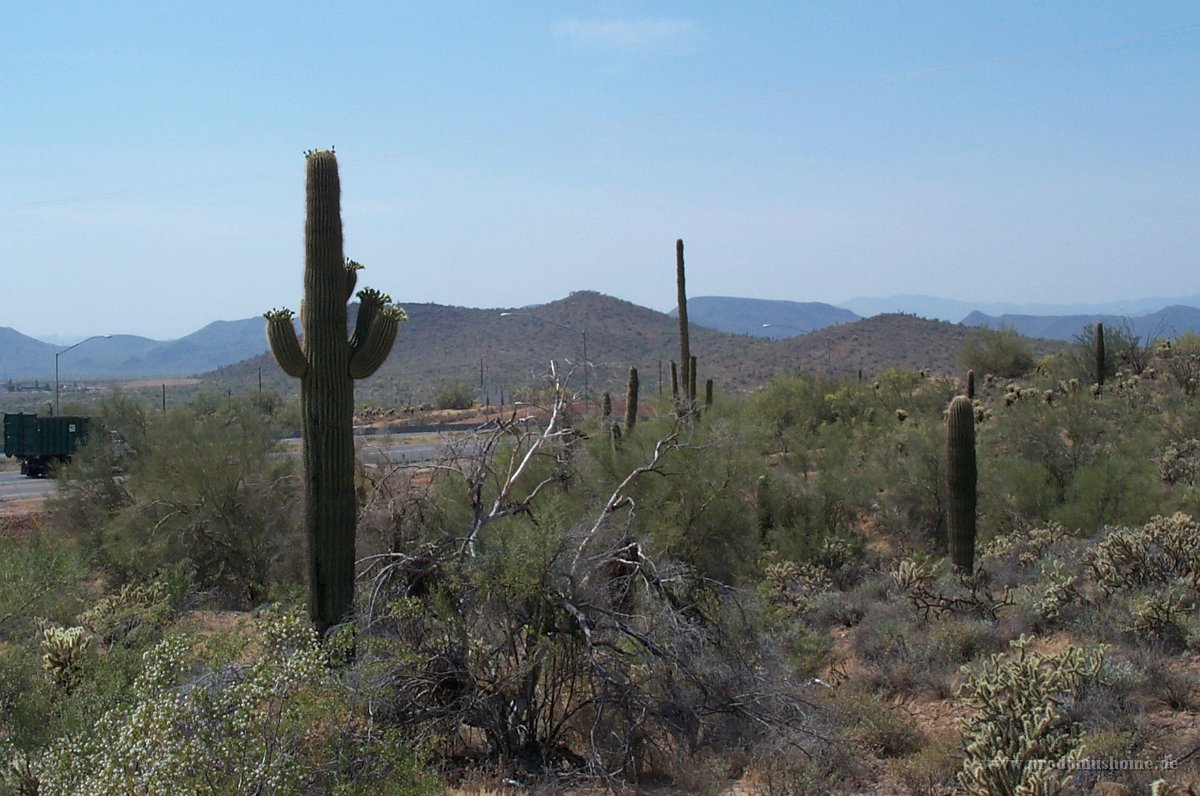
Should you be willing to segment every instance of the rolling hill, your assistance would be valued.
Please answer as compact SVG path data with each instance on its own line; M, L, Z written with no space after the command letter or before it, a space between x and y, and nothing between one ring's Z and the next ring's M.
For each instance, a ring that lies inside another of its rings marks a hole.
M429 401L440 386L461 382L493 403L543 379L553 359L571 389L582 391L585 334L588 390L594 400L605 390L623 394L630 365L639 368L642 394L648 398L670 389L670 360L678 358L677 320L673 316L598 293L583 291L547 304L511 309L481 309L428 304L405 304L410 320L403 324L390 357L376 375L358 386L358 400L392 405ZM783 372L873 378L890 367L926 368L935 373L955 373L957 353L971 327L899 314L887 314L831 326L778 341L748 334L732 334L692 323L691 346L699 361L699 381L713 377L719 392L757 388ZM129 336L94 341L70 353L63 363L63 379L118 378L199 374L211 389L238 391L257 388L260 376L265 387L290 395L296 393L296 381L285 376L267 351L261 317L216 323L177 341L161 342ZM52 380L55 347L9 330L0 330L0 377ZM1055 346L1043 340L1033 347L1042 353ZM351 324L358 305L351 305Z
M643 397L654 397L660 389L670 391L669 360L678 358L677 320L669 315L595 292L580 292L544 305L510 310L462 308L431 304L406 305L410 320L402 326L391 355L375 376L359 385L359 401L393 403L428 401L439 385L457 382L479 391L482 371L483 394L497 403L501 392L510 397L515 387L539 382L553 358L569 377L569 387L582 389L583 329L587 329L589 392L595 400L604 389L622 395L630 365L638 367ZM874 377L890 367L926 368L935 373L955 373L958 350L971 329L961 325L895 314L854 321L780 341L721 332L692 323L691 348L698 357L699 381L713 377L718 391L753 389L782 373L793 372ZM297 382L284 376L268 353L258 357L224 368L205 377L229 390L245 389L257 383L259 372L268 387L291 395ZM1041 340L1033 346L1042 353L1058 346Z

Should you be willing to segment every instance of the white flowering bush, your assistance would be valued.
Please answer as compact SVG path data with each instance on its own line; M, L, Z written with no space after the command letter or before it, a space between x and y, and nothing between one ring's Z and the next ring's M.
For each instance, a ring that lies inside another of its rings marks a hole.
M134 684L135 700L106 712L89 731L58 739L33 766L41 794L218 794L237 793L288 794L301 792L309 775L303 762L308 743L340 718L346 704L339 686L327 670L325 655L308 622L297 613L274 612L263 618L255 644L262 645L257 659L245 664L231 664L215 671L197 672L190 644L185 637L173 634L146 653L143 670Z

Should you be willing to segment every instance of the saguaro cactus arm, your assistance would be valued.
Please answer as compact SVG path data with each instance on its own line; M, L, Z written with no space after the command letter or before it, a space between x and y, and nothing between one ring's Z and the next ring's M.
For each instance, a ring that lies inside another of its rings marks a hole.
M294 313L289 309L275 309L263 314L267 321L266 333L274 358L287 375L296 378L304 377L308 364L296 334L293 321Z
M357 272L365 267L362 264L347 258L345 265L347 273L347 279L346 302L354 295L354 289L357 282Z
M407 319L405 312L398 307L389 306L376 309L365 338L360 346L352 350L349 363L349 373L352 378L359 379L369 377L383 364L391 350L398 332L399 324Z
M380 309L388 305L391 301L390 296L372 288L365 288L358 293L360 303L354 331L350 341L350 349L352 355L365 345L373 322Z

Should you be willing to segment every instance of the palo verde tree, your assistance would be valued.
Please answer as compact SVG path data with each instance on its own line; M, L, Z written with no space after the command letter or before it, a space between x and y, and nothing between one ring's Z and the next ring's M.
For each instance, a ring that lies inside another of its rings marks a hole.
M319 634L346 620L353 610L356 516L352 427L354 395L353 379L371 376L386 359L405 314L387 295L368 288L358 292L360 304L354 333L347 342L348 306L361 265L344 258L340 200L340 182L334 152L316 149L307 153L304 295L300 312L304 345L297 339L290 309L267 312L267 334L275 360L288 375L300 379L309 585L309 612Z

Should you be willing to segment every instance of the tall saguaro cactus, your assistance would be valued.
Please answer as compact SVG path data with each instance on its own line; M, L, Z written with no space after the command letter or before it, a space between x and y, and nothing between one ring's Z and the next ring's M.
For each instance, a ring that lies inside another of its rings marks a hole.
M692 360L690 352L684 260L684 242L679 238L676 243L677 310L679 325L680 355L679 366L681 370L679 376L681 389L684 394L681 402L684 406L682 414L689 414L695 403L694 376L690 371Z
M951 561L956 570L972 574L976 531L977 475L973 402L965 396L959 395L950 402L947 419L947 475L949 518L949 544Z
M353 379L365 378L375 372L389 354L404 314L387 295L368 288L359 292L360 306L353 335L347 340L347 304L353 293L360 265L344 258L340 200L340 182L334 152L316 149L307 153L304 296L301 306L303 345L296 335L290 309L267 312L267 335L275 360L288 375L300 379L309 582L309 608L314 627L322 635L352 614L354 589L356 502L354 485L353 406Z
M639 397L639 380L637 368L631 366L628 374L626 404L625 426L627 435L632 433L637 421Z
M1102 387L1104 386L1106 366L1106 356L1103 323L1098 321L1095 326L1094 340L1095 380L1096 384Z

